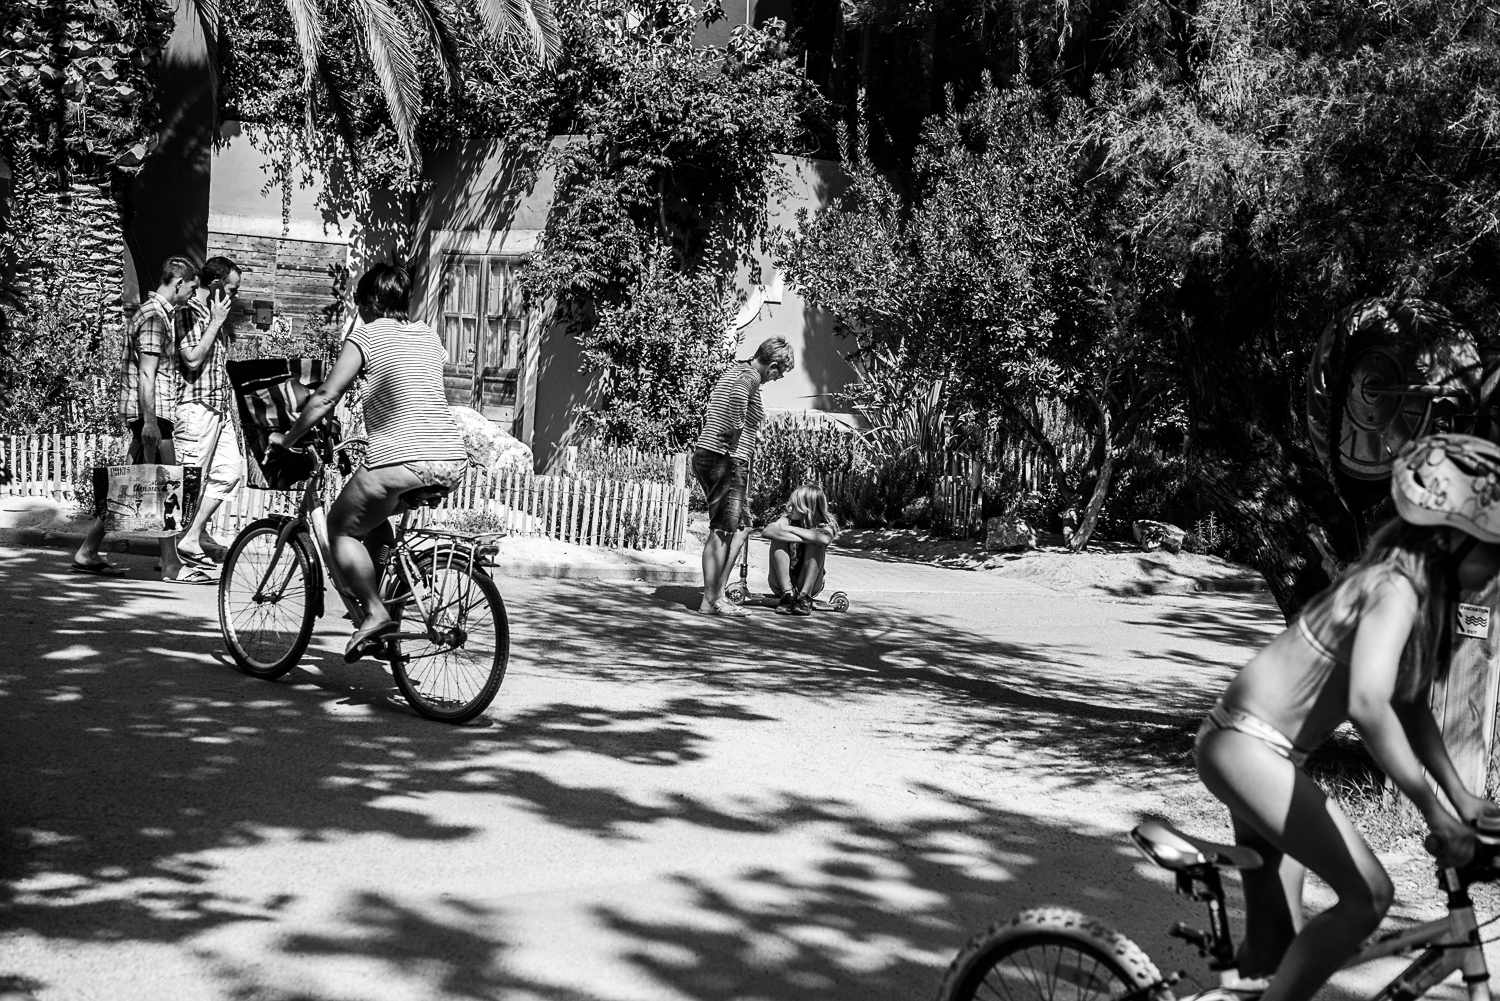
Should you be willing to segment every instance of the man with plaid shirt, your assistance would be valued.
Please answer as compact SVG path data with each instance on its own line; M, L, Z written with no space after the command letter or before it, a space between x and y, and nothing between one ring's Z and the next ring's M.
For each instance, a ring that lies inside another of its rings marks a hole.
M211 257L198 272L197 290L178 314L178 367L181 378L176 433L179 460L186 465L197 465L202 471L202 494L194 520L176 544L179 558L186 571L210 572L217 566L204 547L220 545L208 535L208 524L225 499L233 497L244 474L244 462L230 417L231 400L226 368L230 328L225 324L231 303L238 293L241 279L239 267L227 257Z
M122 378L118 399L121 414L132 435L127 457L130 463L175 463L173 443L177 389L176 338L173 313L197 288L197 268L185 257L173 256L162 264L157 288L149 294L126 325L122 356ZM72 568L77 573L108 574L121 572L99 552L107 528L101 511L74 556Z

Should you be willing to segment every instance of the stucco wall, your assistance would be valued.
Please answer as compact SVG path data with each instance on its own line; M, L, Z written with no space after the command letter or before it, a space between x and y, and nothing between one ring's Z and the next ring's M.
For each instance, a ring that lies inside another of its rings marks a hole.
M836 395L859 377L842 354L853 347L833 334L833 317L824 310L808 305L797 292L785 286L769 254L758 254L759 282L752 282L752 270L743 266L738 277L739 287L749 298L739 318L750 318L738 331L737 358L748 359L763 340L779 335L786 338L796 354L796 370L762 390L763 404L770 410L815 410L841 412L846 409ZM786 187L769 208L771 226L795 229L799 210L806 209L809 214L828 205L845 181L840 166L832 161L780 156L775 158Z

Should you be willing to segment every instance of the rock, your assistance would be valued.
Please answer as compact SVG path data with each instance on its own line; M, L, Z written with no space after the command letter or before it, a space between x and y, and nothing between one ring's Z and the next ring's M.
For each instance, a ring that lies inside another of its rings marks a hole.
M1162 549L1174 554L1180 552L1187 531L1167 523L1150 520L1139 520L1133 523L1132 532L1134 539L1143 550L1149 552Z
M454 405L451 409L463 435L471 464L494 473L505 473L512 470L528 472L534 469L533 455L530 448L473 409Z
M913 527L924 527L930 522L931 512L931 498L925 495L917 498L902 508L901 519L906 525Z
M985 548L989 551L995 551L1011 549L1034 549L1037 545L1036 532L1020 517L1009 516L988 518L985 523Z

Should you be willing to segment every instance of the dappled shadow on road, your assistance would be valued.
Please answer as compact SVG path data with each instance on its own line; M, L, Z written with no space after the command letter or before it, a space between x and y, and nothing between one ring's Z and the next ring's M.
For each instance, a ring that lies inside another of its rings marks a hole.
M478 835L464 815L418 808L426 796L497 795L559 829L627 846L647 824L766 839L766 864L726 879L685 872L676 878L696 917L666 923L617 905L595 911L636 973L699 998L828 996L828 985L881 997L930 990L935 966L975 923L1042 900L1091 900L1131 917L1118 891L1101 891L1101 873L1129 872L1117 838L1061 828L937 786L920 792L924 807L911 816L870 818L843 797L801 795L791 774L781 803L742 805L680 791L639 796L617 782L566 785L543 767L550 755L572 754L658 770L703 760L722 726L770 724L766 695L806 699L831 709L901 695L921 707L921 739L936 752L1004 756L1013 749L1045 760L1059 788L1094 786L1104 773L1176 767L1219 676L1199 685L1183 660L1155 680L1060 669L1052 650L955 629L951 622L875 607L795 621L764 612L744 620L706 618L684 610L684 589L568 584L512 604L517 670L617 683L640 695L628 709L561 701L512 710L503 693L482 727L449 728L418 719L392 698L383 670L316 651L282 683L247 679L225 664L217 628L187 592L162 585L74 578L56 572L57 556L0 552L0 590L7 594L0 690L6 721L0 748L14 767L0 784L0 923L37 935L83 941L179 942L228 924L281 922L296 900L285 892L227 891L214 880L224 851L288 843L322 844L373 833L402 840L412 867ZM373 891L348 902L341 932L289 934L277 946L289 956L343 955L440 978L444 997L597 997L584 985L508 969L494 904L458 897L445 917ZM245 998L267 996L256 977L224 957L221 974ZM1182 629L1213 633L1220 611L1174 610ZM792 834L804 848L789 859L781 839Z

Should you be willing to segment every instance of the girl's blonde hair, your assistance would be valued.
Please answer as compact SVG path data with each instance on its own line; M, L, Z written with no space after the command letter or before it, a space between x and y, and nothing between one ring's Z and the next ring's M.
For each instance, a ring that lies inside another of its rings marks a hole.
M831 512L825 493L820 486L803 485L794 489L786 503L786 513L789 519L794 518L807 528L826 526L832 534L837 535L839 528L837 521Z
M1375 583L1369 571L1378 567L1397 571L1409 581L1418 599L1417 613L1399 663L1395 699L1408 703L1423 697L1432 684L1445 679L1449 669L1451 644L1444 644L1445 631L1452 628L1458 598L1456 580L1457 558L1449 546L1451 528L1414 525L1394 517L1375 532L1364 555L1344 572L1333 586L1330 601L1341 602L1360 600Z

